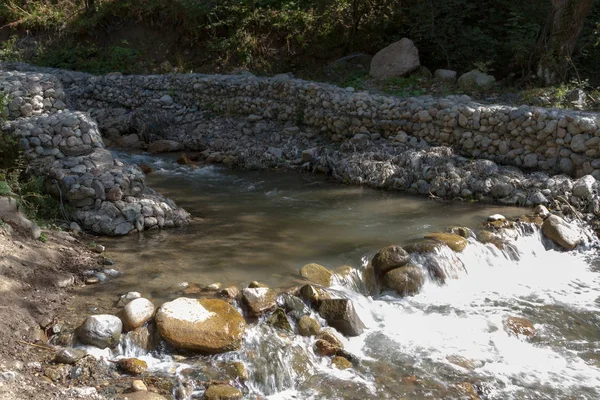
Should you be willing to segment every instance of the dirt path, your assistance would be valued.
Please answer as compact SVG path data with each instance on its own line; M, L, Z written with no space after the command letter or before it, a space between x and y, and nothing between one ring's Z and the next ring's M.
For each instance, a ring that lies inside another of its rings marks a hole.
M69 288L82 284L84 271L99 267L101 256L90 251L83 243L66 232L54 231L44 231L46 242L31 239L28 234L12 229L8 224L0 222L0 399L22 400L29 399L49 399L102 398L95 394L95 388L70 388L61 384L57 385L44 375L44 369L55 352L47 349L48 333L52 330L60 330L62 313L72 296Z

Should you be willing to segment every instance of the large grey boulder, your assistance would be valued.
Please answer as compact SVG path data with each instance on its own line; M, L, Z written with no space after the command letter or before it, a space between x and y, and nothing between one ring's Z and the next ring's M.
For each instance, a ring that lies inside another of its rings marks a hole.
M319 308L319 313L327 322L331 326L337 329L338 331L347 336L359 336L364 330L364 324L360 319L351 300L347 299L323 299Z
M420 64L418 50L411 39L404 38L399 41L391 44L378 52L372 59L370 69L370 75L376 78L385 78L405 76L419 68Z
M118 344L121 336L122 327L122 323L120 319L113 315L101 314L87 317L83 324L76 330L76 336L82 343L102 348L113 347Z
M456 81L457 76L457 72L452 70L441 69L437 69L434 73L434 79L441 82L446 83L455 83Z
M567 222L558 216L554 215L551 215L545 219L542 228L542 233L559 246L567 250L572 250L582 242L582 235L580 229L576 226Z
M458 80L458 86L462 89L467 89L488 88L492 86L496 81L495 77L484 73L476 69L475 69L460 76Z

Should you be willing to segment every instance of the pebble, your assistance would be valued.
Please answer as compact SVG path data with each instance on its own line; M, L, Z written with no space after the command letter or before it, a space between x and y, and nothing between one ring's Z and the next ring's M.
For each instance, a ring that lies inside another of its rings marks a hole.
M142 380L133 380L131 383L131 390L135 392L140 391L146 391L148 390L146 385L145 384Z

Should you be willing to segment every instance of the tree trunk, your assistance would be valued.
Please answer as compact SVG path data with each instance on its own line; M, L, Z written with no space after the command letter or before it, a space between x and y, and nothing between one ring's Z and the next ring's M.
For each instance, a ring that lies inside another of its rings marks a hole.
M571 63L570 59L576 47L577 41L583 27L585 20L592 8L594 0L552 0L551 16L546 34L542 36L539 46L541 52L538 67L538 77L542 78L546 84L554 84L558 82L566 80Z
M95 12L95 0L85 0L86 6L86 11L91 14Z

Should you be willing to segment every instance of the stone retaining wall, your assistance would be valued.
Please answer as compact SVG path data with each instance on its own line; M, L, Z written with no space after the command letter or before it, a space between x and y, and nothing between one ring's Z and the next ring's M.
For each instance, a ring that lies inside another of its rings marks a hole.
M56 76L64 80L65 74L71 84L70 97L80 110L115 108L128 110L145 109L159 109L173 113L175 124L182 122L188 114L200 111L207 111L224 115L253 115L315 127L334 142L340 142L357 134L378 135L405 143L417 143L418 138L432 145L449 146L461 155L489 159L504 164L553 173L563 173L577 178L590 173L600 180L600 119L598 114L523 106L519 107L480 104L472 101L468 96L451 96L444 98L423 97L404 99L339 88L335 86L294 79L284 75L263 79L252 75L202 75L198 74L141 76L122 76L118 75L94 76L69 72L55 71Z
M125 164L113 158L111 152L106 150L96 122L86 113L66 109L65 94L61 83L55 76L41 73L0 72L0 91L8 93L7 120L0 128L18 140L27 158L37 173L45 176L47 189L59 199L73 208L70 218L80 223L85 229L104 234L121 235L134 231L186 224L190 215L169 200L146 187L144 175L137 166Z

